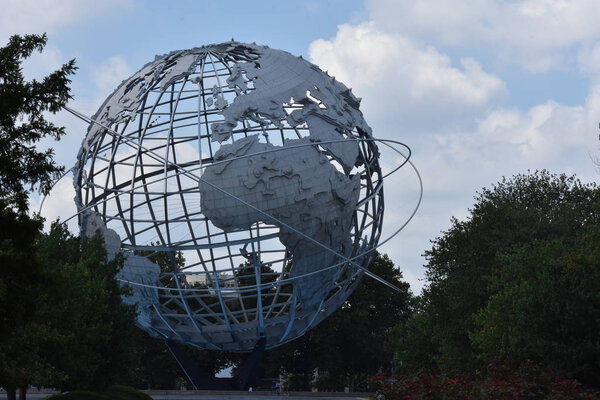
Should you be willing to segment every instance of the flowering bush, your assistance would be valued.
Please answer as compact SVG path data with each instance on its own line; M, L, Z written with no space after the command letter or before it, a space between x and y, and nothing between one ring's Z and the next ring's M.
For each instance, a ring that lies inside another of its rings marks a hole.
M375 378L379 396L384 400L531 400L600 400L600 393L583 389L580 384L573 380L555 376L549 371L529 361L516 370L511 369L508 364L504 363L492 365L486 378L474 380L462 375L442 374L421 374L413 376L398 376L387 378L380 375Z
M382 379L379 382L379 392L382 396L384 400L411 400L465 399L469 398L473 387L473 383L468 377L460 375L443 375L421 374L415 376L407 377L397 376L392 378Z

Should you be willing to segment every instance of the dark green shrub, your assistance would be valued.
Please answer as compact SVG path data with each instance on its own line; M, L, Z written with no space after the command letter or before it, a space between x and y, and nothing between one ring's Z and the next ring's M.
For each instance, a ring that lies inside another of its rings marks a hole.
M70 392L52 395L43 400L108 400L111 398L97 392L85 391L73 391Z
M152 400L152 397L136 389L127 386L117 385L113 385L103 392L104 395L116 400Z
M125 386L114 385L102 392L80 391L75 391L53 395L45 398L44 400L152 400L152 397L136 389Z

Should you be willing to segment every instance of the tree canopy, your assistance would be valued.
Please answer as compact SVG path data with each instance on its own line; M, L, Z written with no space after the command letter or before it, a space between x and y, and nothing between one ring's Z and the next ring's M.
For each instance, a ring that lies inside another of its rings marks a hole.
M58 140L65 132L64 127L59 127L45 119L44 112L57 113L71 97L69 85L70 81L69 76L75 72L75 60L71 60L41 80L26 81L23 75L21 63L35 51L42 51L47 41L46 35L13 35L6 46L0 48L0 207L14 207L23 214L28 210L28 196L31 190L37 187L45 194L49 191L52 183L65 168L56 165L53 159L53 150L38 151L34 145L47 136Z
M479 193L469 218L463 221L453 219L451 228L433 242L432 248L426 252L428 285L421 296L419 311L409 319L406 329L400 330L396 342L397 355L412 369L436 368L440 370L473 373L484 370L487 363L503 359L514 361L533 359L554 367L566 375L584 377L597 372L600 349L597 345L597 321L600 314L600 298L590 282L597 278L599 257L589 256L597 253L598 241L597 230L600 223L600 191L594 184L582 184L577 178L541 172L517 175ZM429 349L428 354L407 354L416 345ZM429 330L429 334L422 336L423 330Z
M45 277L43 284L39 286L34 309L30 310L25 321L17 326L8 338L0 343L0 384L15 384L20 387L30 385L58 387L66 389L81 388L90 389L103 388L124 378L132 361L129 350L132 344L133 320L134 312L132 308L123 304L120 297L123 290L113 278L121 264L118 259L108 261L102 237L98 236L91 239L81 239L70 234L64 225L54 223L49 234L41 234L35 240L31 256L40 264Z
M53 338L53 332L46 331L44 326L34 324L33 316L47 292L49 276L40 257L35 252L35 242L41 232L43 220L39 216L28 216L28 195L36 188L47 194L55 178L64 170L54 162L52 150L38 151L35 145L42 139L47 137L58 139L64 134L64 128L56 126L45 119L44 112L55 113L61 109L70 98L69 77L75 70L74 59L41 80L26 81L23 75L21 63L35 51L42 51L47 41L46 35L11 36L7 45L0 49L0 273L0 382L7 389L10 397L14 397L15 385L27 385L22 379L18 382L15 377L29 374L29 379L45 379L54 374L53 369L44 367L44 361L37 356L34 338ZM15 358L29 356L27 361L18 365L11 363ZM34 369L25 371L25 364Z
M43 218L29 215L28 197L36 189L45 195L64 169L54 162L52 149L41 151L36 147L43 138L60 139L66 131L46 119L47 112L55 113L64 107L70 98L69 77L76 71L73 59L41 80L25 80L21 63L35 51L42 51L47 41L46 35L14 35L0 52L0 385L6 389L10 400L14 398L18 386L23 400L29 384L68 388L89 388L102 387L126 376L134 311L120 303L121 289L113 277L120 266L119 259L108 261L101 237L82 239L73 236L61 224L55 224L47 235L42 232Z

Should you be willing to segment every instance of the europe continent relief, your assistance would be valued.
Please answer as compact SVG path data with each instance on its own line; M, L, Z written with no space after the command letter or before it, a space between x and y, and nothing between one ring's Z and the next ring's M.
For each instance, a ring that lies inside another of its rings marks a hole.
M213 163L205 168L200 183L202 212L215 226L227 232L246 229L258 221L279 226L279 239L292 256L293 264L290 278L297 278L294 287L298 300L309 307L328 290L332 281L336 279L341 269L336 267L352 251L351 227L360 192L360 176L349 173L358 162L359 147L351 132L357 130L368 138L370 130L358 108L359 102L346 87L305 61L288 53L257 46L253 51L258 55L255 60L235 63L227 83L239 93L233 102L220 110L225 121L212 124L211 138L218 143L230 139L238 122L247 120L279 126L285 121L291 128L305 123L309 130L309 137L285 141L281 147L262 142L257 135L235 140L232 144L222 144L215 154ZM288 114L283 106L292 102L303 106ZM336 161L341 168L336 168L327 156Z

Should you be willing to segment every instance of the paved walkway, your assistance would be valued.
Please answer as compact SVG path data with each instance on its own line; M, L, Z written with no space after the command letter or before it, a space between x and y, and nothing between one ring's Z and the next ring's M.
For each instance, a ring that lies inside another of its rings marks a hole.
M317 396L305 396L289 395L285 394L281 395L237 395L233 394L229 395L216 395L194 394L152 394L153 399L158 400L339 400L342 398L324 393L321 393ZM350 400L362 400L366 398L362 397L348 397L344 396L343 399Z
M271 394L267 392L216 392L212 393L204 391L148 391L147 393L155 400L366 400L370 395L366 393L322 393L312 392L284 393L281 395ZM52 393L46 392L41 393L35 392L27 392L27 399L36 400L40 400L50 395ZM0 390L0 400L6 400L6 393Z

